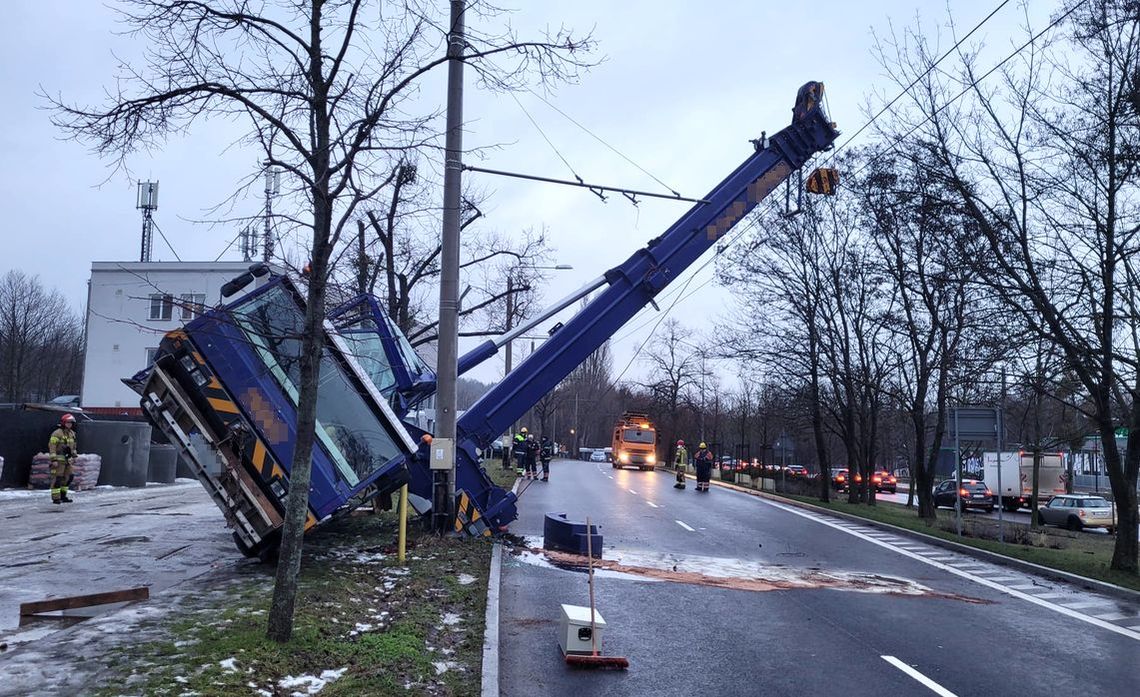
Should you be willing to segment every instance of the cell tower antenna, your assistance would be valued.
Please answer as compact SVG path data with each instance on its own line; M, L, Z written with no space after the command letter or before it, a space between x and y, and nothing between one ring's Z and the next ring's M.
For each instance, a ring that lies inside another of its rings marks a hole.
M153 213L158 207L158 182L140 182L138 184L137 202L136 208L142 211L142 230L140 256L140 262L151 262L154 226Z
M264 174L265 182L265 211L263 241L263 261L268 263L273 253L273 239L271 230L272 208L273 198L279 194L281 174L280 170L267 163Z

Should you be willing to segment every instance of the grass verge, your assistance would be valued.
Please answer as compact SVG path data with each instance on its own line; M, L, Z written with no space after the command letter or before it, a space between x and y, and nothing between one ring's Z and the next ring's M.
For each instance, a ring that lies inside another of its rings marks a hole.
M266 617L272 591L273 566L245 566L236 579L182 604L161 625L155 639L117 648L106 658L112 665L101 694L193 695L275 695L311 694L320 683L320 695L479 695L486 595L491 546L487 540L444 538L421 532L418 525L410 526L406 567L397 564L395 515L354 515L327 524L307 538L292 640L282 645L265 638Z
M849 503L845 500L824 503L813 497L783 494L788 498L824 508L881 522L1056 569L1140 591L1140 575L1109 569L1113 548L1113 537L1048 528L1033 531L1027 524L1004 522L1006 542L998 542L998 520L967 514L963 518L963 537L956 536L953 512L939 511L939 518L931 524L918 518L915 510L892 502L878 501L875 506Z

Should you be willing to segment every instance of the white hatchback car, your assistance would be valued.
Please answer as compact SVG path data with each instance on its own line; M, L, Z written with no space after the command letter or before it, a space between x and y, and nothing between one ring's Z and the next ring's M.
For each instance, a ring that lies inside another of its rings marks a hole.
M590 458L590 462L606 462L606 456L604 452L605 451L597 450L592 452Z
M1039 508L1039 516L1042 523L1055 525L1078 531L1084 528L1106 528L1109 533L1114 532L1117 522L1116 512L1113 505L1103 497L1092 495L1072 494L1054 496L1046 505Z

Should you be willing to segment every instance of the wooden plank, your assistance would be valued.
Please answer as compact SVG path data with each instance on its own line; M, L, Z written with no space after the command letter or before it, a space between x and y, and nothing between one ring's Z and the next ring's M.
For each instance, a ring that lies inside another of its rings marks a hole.
M129 589L84 595L63 597L20 604L20 616L26 616L49 612L123 602L149 599L149 588L144 586Z

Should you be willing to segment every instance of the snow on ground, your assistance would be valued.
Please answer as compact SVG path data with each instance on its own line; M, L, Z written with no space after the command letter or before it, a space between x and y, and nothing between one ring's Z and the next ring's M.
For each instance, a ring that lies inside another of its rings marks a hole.
M462 619L461 615L454 613L445 613L442 618L443 624L447 626L453 626L459 623Z
M0 500L22 499L26 499L39 496L48 496L47 490L13 489L0 489Z
M464 573L460 573L458 576L458 580L459 584L464 585L469 585L475 582L477 578L471 575Z
M302 688L303 691L297 689L291 693L294 697L317 694L325 688L328 684L338 679L346 672L347 668L336 670L325 670L318 676L308 675L294 676L287 676L278 682L278 686L284 689Z
M235 672L238 670L235 657L231 657L218 662L222 669L228 672Z
M461 665L455 662L449 661L441 661L432 663L437 675L441 675L449 670L461 668Z

